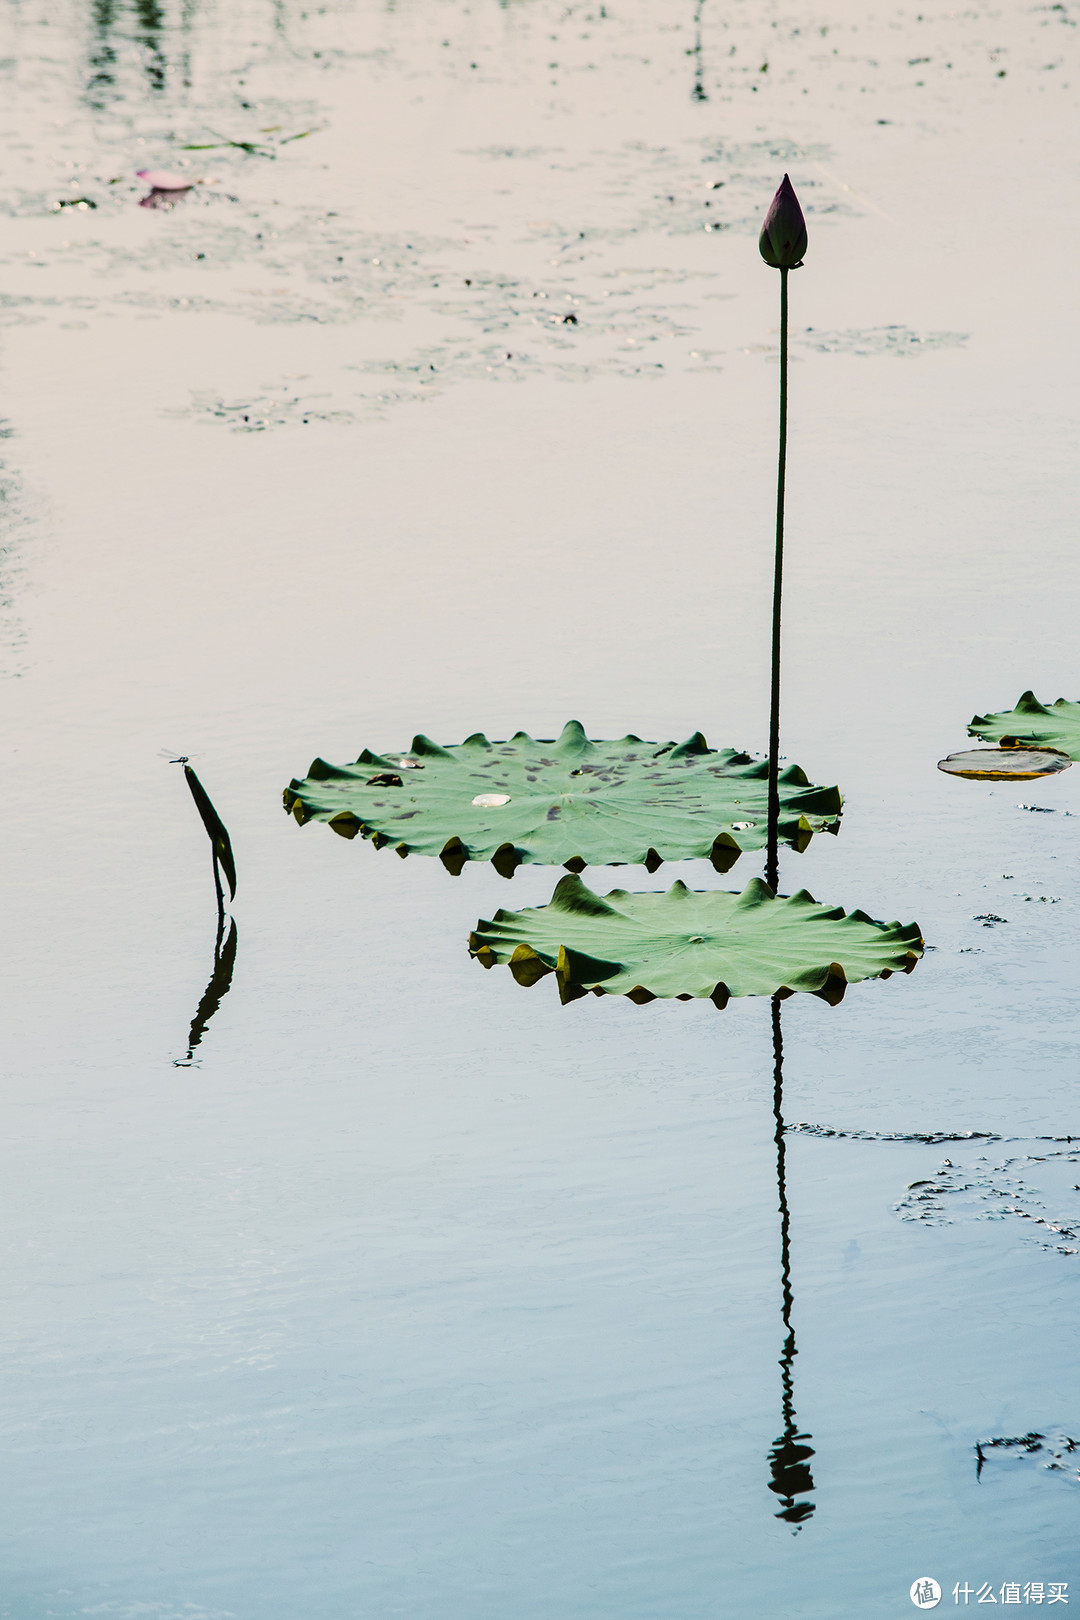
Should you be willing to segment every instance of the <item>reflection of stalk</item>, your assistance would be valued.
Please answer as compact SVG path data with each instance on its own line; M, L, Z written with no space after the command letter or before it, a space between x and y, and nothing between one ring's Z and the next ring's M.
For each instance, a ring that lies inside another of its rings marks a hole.
M95 0L92 9L94 32L94 43L89 59L90 74L87 81L86 94L90 105L97 109L103 108L113 92L116 52L110 36L116 20L115 16L116 6L113 0Z
M778 847L779 813L778 773L779 757L781 617L786 463L788 371L788 269L783 266L780 270L781 285L780 306L780 360L779 437L772 629L771 684L766 864L764 881L778 893Z
M210 980L197 1008L189 1032L186 1059L174 1060L174 1066L191 1066L195 1049L199 1044L211 1020L231 986L237 950L237 923L231 917L228 938L224 940L224 911L219 907L213 971Z
M704 72L702 30L702 16L705 0L696 0L694 18L695 41L692 52L695 62L695 75L691 95L692 99L699 102L707 101L708 97L704 85Z
M794 1404L793 1364L797 1351L792 1319L793 1303L790 1263L790 1212L787 1198L782 1087L783 1050L781 1022L781 996L772 999L772 1020L774 1063L774 1089L773 1108L776 1130L778 1203L781 1221L781 1264L782 1318L785 1334L779 1365L781 1369L783 1432L769 1452L770 1488L782 1501L776 1516L795 1526L795 1533L816 1509L812 1500L795 1501L815 1489L808 1461L815 1453L807 1443L811 1436L799 1433Z
M135 0L135 12L142 30L147 51L146 71L152 90L160 92L166 87L166 61L161 48L161 35L164 25L162 12L156 0Z

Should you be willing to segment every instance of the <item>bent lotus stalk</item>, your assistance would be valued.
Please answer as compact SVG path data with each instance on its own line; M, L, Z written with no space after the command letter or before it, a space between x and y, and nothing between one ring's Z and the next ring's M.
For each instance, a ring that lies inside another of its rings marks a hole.
M220 924L224 910L224 900L220 874L224 873L229 889L230 901L236 898L236 870L229 834L196 774L185 760L183 766L186 781L211 843L212 853L212 865Z
M759 239L759 251L765 263L780 271L780 369L778 465L772 630L770 728L765 881L776 893L778 889L779 765L780 661L788 391L788 272L802 265L808 241L804 216L789 177L785 174L768 210Z

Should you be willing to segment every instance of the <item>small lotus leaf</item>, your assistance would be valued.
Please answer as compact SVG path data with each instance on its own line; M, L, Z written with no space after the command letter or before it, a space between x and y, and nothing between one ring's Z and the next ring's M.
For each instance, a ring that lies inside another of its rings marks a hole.
M689 890L680 880L666 893L629 893L618 888L601 899L574 874L560 880L549 905L517 911L499 910L492 921L481 920L469 940L470 952L485 966L507 963L518 982L527 985L554 971L564 1003L591 990L644 1002L660 997L709 997L721 1008L731 996L814 993L834 1004L841 999L848 983L913 969L924 948L918 925L876 922L863 913L819 904L804 890L779 899L760 879L753 879L742 893Z
M557 740L536 740L521 731L507 742L491 742L479 732L458 745L442 747L418 735L407 755L362 753L355 764L342 767L315 760L306 779L292 781L283 799L298 821L323 820L348 839L359 833L380 845L391 842L400 854L438 855L457 874L467 860L489 860L508 878L520 863L563 864L578 872L588 865L644 863L651 871L664 860L709 857L718 871L726 871L743 851L763 848L766 842L767 764L731 749L711 750L699 732L680 745L645 742L632 734L615 741L591 741L577 722L568 723ZM811 786L803 770L793 764L780 773L780 835L782 842L803 850L815 831L837 831L843 801L837 788Z
M1050 707L1040 704L1031 691L1027 691L1019 699L1014 710L974 717L968 727L969 733L986 741L1003 743L1008 746L1047 747L1064 751L1073 761L1080 760L1080 703L1060 698Z
M938 762L938 769L942 772L972 780L1024 780L1042 777L1070 768L1072 762L1068 755L1058 750L1029 747L1015 748L991 748L964 750L950 755Z

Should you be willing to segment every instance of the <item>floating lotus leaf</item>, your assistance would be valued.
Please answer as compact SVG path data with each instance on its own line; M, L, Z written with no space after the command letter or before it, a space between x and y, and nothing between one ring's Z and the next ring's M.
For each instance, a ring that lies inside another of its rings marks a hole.
M849 983L913 969L924 948L918 925L876 922L862 912L817 904L805 890L780 899L759 879L752 880L741 894L719 891L690 891L680 880L666 893L629 893L618 888L602 899L574 875L561 879L548 906L499 912L491 922L481 920L469 940L470 952L486 967L505 963L523 986L555 971L564 1003L591 990L646 1002L659 997L709 997L721 1009L731 996L814 993L836 1005Z
M578 722L569 722L557 740L536 740L520 731L509 742L491 742L479 732L460 744L444 748L418 735L407 754L377 755L365 750L355 764L342 767L315 760L306 779L292 781L283 799L298 821L323 820L348 839L359 833L380 845L391 843L400 854L438 855L456 876L467 860L488 860L508 878L520 863L563 864L576 872L588 865L643 863L652 871L664 860L709 857L718 871L726 871L743 851L759 849L766 844L767 764L730 749L710 750L699 732L681 745L649 743L631 734L616 741L590 741ZM811 786L804 772L793 764L780 774L780 840L803 850L815 831L837 831L842 802L838 788Z
M1024 780L1046 776L1071 767L1072 762L1067 754L1057 750L1023 747L1019 748L991 748L967 750L955 753L938 762L938 769L946 773L973 780Z
M1080 760L1080 704L1061 698L1049 707L1040 704L1031 691L1026 691L1019 700L1014 710L982 716L974 716L968 728L969 733L986 741L1003 743L1007 746L1046 747L1063 751L1074 761Z

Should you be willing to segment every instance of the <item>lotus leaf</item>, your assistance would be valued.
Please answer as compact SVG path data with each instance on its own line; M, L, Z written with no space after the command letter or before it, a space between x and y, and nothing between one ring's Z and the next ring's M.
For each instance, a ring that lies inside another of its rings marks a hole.
M997 742L1024 747L1048 747L1066 752L1073 761L1080 760L1080 703L1061 698L1049 707L1040 704L1031 691L1027 691L1019 699L1014 710L974 717L968 727L969 734L990 742Z
M1058 750L1026 747L1014 748L991 748L967 750L952 754L938 762L938 769L945 773L973 780L1026 780L1050 775L1071 767L1072 762L1068 755Z
M469 942L470 951L486 968L504 962L523 986L555 971L564 1003L591 990L644 1002L660 997L709 997L721 1009L731 996L813 993L836 1005L849 983L913 969L924 948L918 925L876 922L863 913L819 904L804 890L780 899L759 879L752 880L741 894L719 891L690 891L680 880L666 893L629 893L618 888L601 899L573 874L561 879L548 906L513 912L498 910L493 921L480 921Z
M711 750L699 732L680 745L647 743L632 734L616 741L591 741L577 722L569 722L556 742L519 732L507 742L491 742L479 732L458 745L442 747L418 735L407 755L362 753L354 765L340 767L316 758L306 779L292 781L283 799L298 821L323 820L348 839L360 833L380 846L390 842L400 854L438 855L456 875L467 860L489 860L507 878L521 863L562 864L576 872L588 865L643 863L652 871L664 860L709 857L718 871L726 871L743 851L763 848L766 842L767 764L731 749ZM783 842L803 850L815 831L837 831L842 802L838 788L811 786L803 770L792 764L780 774L780 834Z

